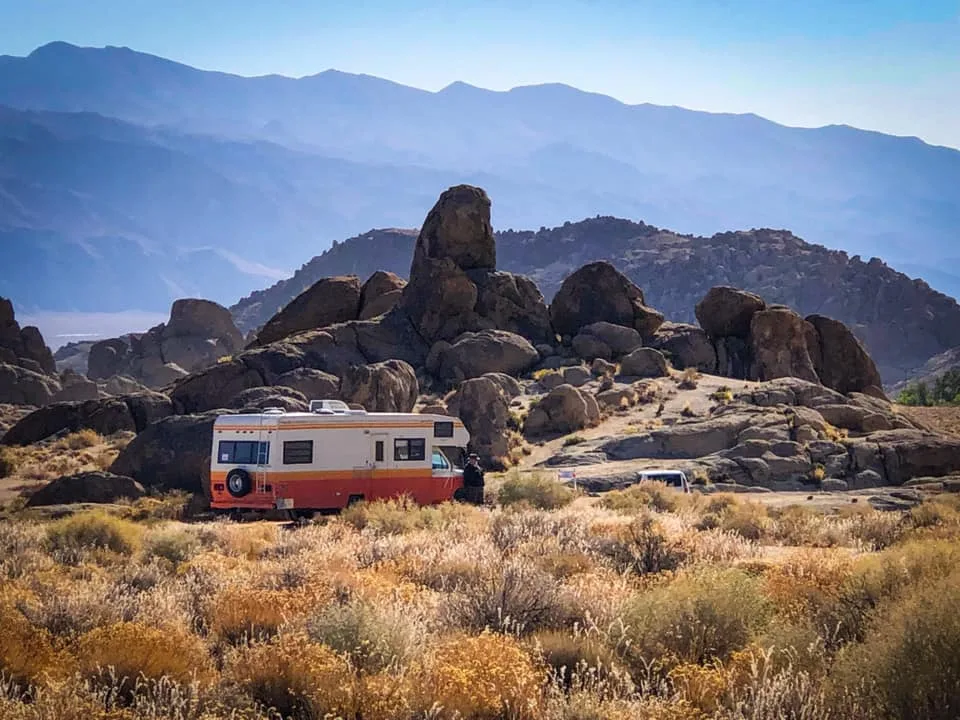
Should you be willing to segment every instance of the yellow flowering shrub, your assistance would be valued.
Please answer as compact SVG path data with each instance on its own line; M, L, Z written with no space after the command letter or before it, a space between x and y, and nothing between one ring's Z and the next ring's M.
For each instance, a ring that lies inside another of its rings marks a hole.
M31 684L40 683L47 679L55 679L69 673L70 667L69 657L55 648L50 634L44 629L35 627L11 602L0 602L0 674L19 684Z
M127 678L131 686L141 677L151 680L166 678L182 683L187 683L196 680L206 685L216 677L207 648L199 637L176 628L157 628L131 622L122 622L92 630L78 639L73 649L82 673L92 679L111 672L118 680Z
M236 643L245 637L256 639L276 635L280 628L294 618L300 617L328 599L327 588L310 585L288 590L274 590L236 586L228 586L213 599L209 609L209 625L214 632L231 643Z
M480 720L507 717L520 719L537 717L541 701L545 673L517 641L509 637L490 633L472 637L460 635L450 637L436 646L430 656L414 674L413 705L416 710L424 712L435 706L440 710L435 717L444 718L462 717Z
M269 642L248 646L237 650L228 658L224 674L225 680L238 686L264 708L273 708L285 717L325 717L328 713L334 716L344 715L353 703L353 675L346 661L326 646L311 641L305 634L283 634Z

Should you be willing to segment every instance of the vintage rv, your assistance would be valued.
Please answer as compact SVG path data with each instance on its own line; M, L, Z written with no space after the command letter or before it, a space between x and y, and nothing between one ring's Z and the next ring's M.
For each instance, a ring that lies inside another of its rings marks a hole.
M460 419L441 415L405 413L372 413L352 409L340 400L311 401L310 412L291 412L270 408L256 414L219 415L214 424L211 463L211 505L214 510L231 512L278 509L299 512L338 510L360 499L382 499L408 495L421 504L435 504L452 499L462 484L462 458L470 438Z

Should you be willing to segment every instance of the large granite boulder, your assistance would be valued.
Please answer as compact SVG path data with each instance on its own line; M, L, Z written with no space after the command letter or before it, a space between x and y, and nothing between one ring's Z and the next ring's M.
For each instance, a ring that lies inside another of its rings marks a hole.
M88 429L105 436L121 431L141 432L152 422L172 414L173 410L171 401L164 394L152 393L79 402L56 403L41 407L21 419L0 439L0 443L7 445L29 445L54 435Z
M113 474L132 477L148 489L159 490L179 489L209 496L210 463L213 440L213 425L218 415L228 411L221 411L198 415L175 415L154 422L138 435L122 450L110 469Z
M669 375L668 365L666 359L662 353L652 348L638 348L621 360L621 374L625 376L644 378L665 377Z
M478 377L487 373L503 373L514 376L522 374L534 365L539 358L537 351L524 337L501 330L485 330L475 333L464 333L451 344L444 343L437 351L435 360L438 376L444 379L458 381Z
M340 379L334 375L310 368L298 368L280 375L273 384L290 388L303 394L307 400L338 399L340 395Z
M767 307L765 301L755 294L727 286L718 286L711 289L695 308L695 314L700 325L708 335L715 338L731 336L746 339L750 333L753 315Z
M340 391L342 399L349 403L361 405L369 412L412 412L419 393L419 386L414 369L407 363L401 360L387 360L383 362L349 368L343 376Z
M201 299L177 299L172 305L170 317L163 330L163 339L191 337L196 338L216 338L235 351L243 345L243 336L237 328L228 309L212 301Z
M245 364L242 359L234 359L228 362L219 363L202 372L191 375L176 384L170 395L177 412L183 414L199 413L218 408L227 407L232 399L244 390L266 384L261 373Z
M635 328L611 323L605 321L601 321L582 327L572 342L574 350L581 359L591 361L598 357L605 359L618 358L631 352L642 345L642 339L639 332Z
M713 374L717 372L717 350L704 330L693 325L665 322L649 340L648 345L664 354L676 369L681 370L692 368L705 373Z
M496 245L490 219L491 202L485 191L480 188L467 185L459 185L449 189L442 194L426 218L416 243L411 274L412 283L419 267L425 266L431 260L449 259L462 270L485 269L492 270L496 268Z
M359 315L362 289L360 281L356 276L342 276L321 279L298 296L272 318L260 331L254 344L260 347L304 331L323 328L335 324L358 319Z
M544 298L536 284L529 278L507 272L471 271L469 275L478 288L478 294L475 310L481 319L481 323L522 336L534 344L554 344L556 340L550 319L549 310Z
M101 471L93 471L57 478L30 496L26 502L26 507L34 507L83 503L106 504L115 503L122 499L135 500L144 496L146 492L143 486L132 478Z
M391 310L399 300L403 289L408 283L393 272L377 271L365 282L361 290L359 320L365 320L380 316Z
M484 466L496 469L503 469L506 465L510 449L508 424L510 417L509 404L510 400L503 387L494 377L485 376L464 381L448 402L448 412L461 419L470 435L470 450L478 454Z
M94 343L91 347L88 359L88 377L93 380L104 380L116 376L122 375L125 369L128 369L128 357L131 350L129 338L112 338Z
M599 419L599 407L596 399L591 395L571 385L565 384L556 387L540 400L530 411L524 423L524 434L528 436L560 435L576 431L595 424Z
M53 397L52 402L76 402L99 399L100 395L100 389L96 383L81 375L71 370L65 370L60 376L61 390Z
M58 379L53 376L33 371L19 365L0 363L0 403L7 404L41 406L52 402L54 397L61 389Z
M265 386L256 388L251 388L240 392L231 400L229 407L236 410L257 412L270 408L280 408L288 412L306 412L309 408L308 399L300 392L284 386Z
M806 319L816 331L818 339L817 347L818 353L814 358L817 374L823 384L842 393L862 392L870 388L879 389L883 386L879 371L873 360L849 328L841 322L821 315L810 315Z
M764 381L782 377L794 377L814 382L819 381L808 347L808 337L811 326L795 312L786 308L773 308L753 313L750 328L750 339L752 359L751 378Z
M602 321L634 328L644 337L651 337L664 321L663 316L645 305L643 291L606 261L589 263L577 270L565 279L550 306L550 316L554 330L561 335L573 337L585 326Z

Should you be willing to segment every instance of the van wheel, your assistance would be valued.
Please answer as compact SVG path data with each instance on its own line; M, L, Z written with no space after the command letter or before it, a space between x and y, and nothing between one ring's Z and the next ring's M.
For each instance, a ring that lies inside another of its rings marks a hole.
M364 495L350 495L347 502L347 507L351 506L355 504L364 500Z
M226 479L226 484L228 492L234 497L239 498L249 494L252 488L252 481L250 475L245 470L237 468L229 472Z

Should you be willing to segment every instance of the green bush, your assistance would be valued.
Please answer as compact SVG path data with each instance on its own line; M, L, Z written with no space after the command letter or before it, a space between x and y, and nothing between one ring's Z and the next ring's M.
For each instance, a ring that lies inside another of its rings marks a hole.
M839 657L833 673L839 692L857 694L868 717L883 719L910 718L914 720L951 720L960 717L960 614L956 611L960 595L960 572L954 570L951 574L937 581L912 586L900 599L885 606L870 624L869 632L864 643L847 646Z
M403 622L398 617L388 617L370 605L360 600L354 600L344 604L331 604L310 618L307 623L307 632L311 640L323 644L339 653L350 657L355 667L371 673L380 672L402 661L416 642L411 624Z
M119 553L129 555L134 553L140 545L141 529L133 523L98 511L80 513L64 518L53 523L47 528L47 539L52 551L75 551L99 549L106 549Z
M725 661L732 652L743 649L766 624L772 610L761 592L759 580L737 569L723 570L709 569L681 577L668 584L656 587L633 598L624 608L622 638L626 646L625 655L633 670L641 674L651 667L665 670L682 663L707 663L715 659Z
M897 402L904 405L917 406L960 405L960 369L951 369L936 379L932 389L924 382L917 382L909 385L897 396Z
M554 510L570 504L577 495L572 489L549 478L538 474L525 476L515 473L504 482L498 493L498 501L501 505L506 506L525 504L535 508L546 510Z

